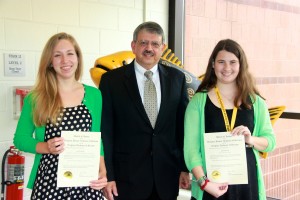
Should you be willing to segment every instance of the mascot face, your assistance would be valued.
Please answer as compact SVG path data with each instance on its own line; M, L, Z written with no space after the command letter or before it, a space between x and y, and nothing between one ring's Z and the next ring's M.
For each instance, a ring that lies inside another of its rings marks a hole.
M99 87L101 76L108 71L118 68L131 62L135 59L135 55L130 51L121 51L113 54L98 58L95 62L94 67L90 69L90 74L93 81L96 86ZM173 54L170 49L165 48L163 52L162 56L158 62L167 66L175 68L181 71L185 74L187 85L187 91L190 99L193 95L194 95L200 83L200 79L184 69L177 57L174 56L174 52Z
M108 71L118 68L131 62L132 62L135 57L135 55L131 52L133 51L122 51L112 54L102 57L98 58L95 62L94 67L90 69L90 74L93 81L96 86L99 87L101 76Z

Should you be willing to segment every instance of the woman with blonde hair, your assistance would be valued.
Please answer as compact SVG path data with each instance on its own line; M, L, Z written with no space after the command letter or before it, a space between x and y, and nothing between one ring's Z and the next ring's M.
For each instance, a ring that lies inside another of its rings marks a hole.
M52 36L45 45L41 58L38 73L36 84L29 94L25 97L21 115L15 132L14 141L15 146L22 151L35 154L35 158L28 183L28 188L32 189L31 199L103 199L102 189L107 183L105 166L103 156L103 150L99 151L100 166L99 167L99 176L98 180L91 180L89 187L57 187L57 166L60 153L64 151L64 141L61 135L61 131L81 131L88 132L92 131L99 132L101 119L102 105L102 97L100 91L96 88L83 84L79 82L83 69L82 53L78 44L72 36L66 33L59 33Z

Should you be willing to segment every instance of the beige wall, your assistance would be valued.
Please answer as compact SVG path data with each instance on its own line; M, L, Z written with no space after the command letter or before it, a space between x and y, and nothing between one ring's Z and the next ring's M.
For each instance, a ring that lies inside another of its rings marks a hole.
M250 66L250 70L256 78L259 90L267 100L269 107L280 105L286 105L286 111L300 113L300 59L299 55L300 49L300 1L295 0L291 1L285 0L253 0L249 1L239 0L186 0L186 18L185 55L184 62L185 68L196 75L200 75L204 73L207 65L208 59L214 47L219 40L227 38L233 39L240 43L247 55ZM275 152L270 154L269 159L262 161L265 174L266 184L268 191L268 195L285 199L300 199L300 120L279 119L274 125L277 141L277 148ZM286 177L289 172L294 172L288 180Z

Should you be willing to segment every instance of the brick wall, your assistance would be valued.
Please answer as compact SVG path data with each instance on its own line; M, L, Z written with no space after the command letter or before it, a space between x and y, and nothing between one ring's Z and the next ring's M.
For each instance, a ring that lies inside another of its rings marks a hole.
M242 46L246 53L250 67L250 70L256 79L258 87L261 93L265 97L269 107L281 105L286 105L286 111L300 113L300 59L299 55L300 49L300 2L296 0L286 1L282 0L186 0L186 22L184 68L196 75L200 75L204 73L207 65L208 59L214 47L219 40L229 38L236 40ZM277 148L266 160L262 160L262 163L265 176L267 195L271 197L290 200L299 200L300 191L300 157L299 147L300 141L300 120L283 119L279 119L274 126L277 142Z
M264 178L268 196L276 198L291 200L299 200L300 198L300 143L296 144L283 147L277 148L274 152L270 153L268 159L262 159L261 162L262 169L264 173Z

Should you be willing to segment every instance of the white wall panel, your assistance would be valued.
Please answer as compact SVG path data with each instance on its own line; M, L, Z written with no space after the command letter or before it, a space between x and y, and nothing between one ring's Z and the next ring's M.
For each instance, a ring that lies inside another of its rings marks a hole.
M54 25L39 23L31 22L27 22L16 20L6 20L5 23L5 36L6 40L5 41L7 50L12 50L35 51L42 51L43 48L47 41L51 36L57 32L57 27Z
M84 73L82 79L83 83L96 87L90 77L89 71L99 57L120 51L131 50L132 35L135 28L145 20L150 20L158 22L163 27L166 34L168 25L168 0L0 0L0 109L0 155L13 144L12 140L17 123L13 115L13 87L18 86L29 86L35 83L38 67L42 50L48 39L55 33L64 31L73 35L78 42L83 52L84 68ZM25 76L21 77L4 77L4 53L20 53L25 55L26 69ZM33 154L25 154L26 158L25 169L25 185L26 185L33 161ZM25 189L24 194L24 200L28 200L30 197L31 190Z
M46 0L32 0L33 4L32 5L32 11L33 21L36 21L46 23L59 24L74 25L78 25L79 23L79 0L50 0L52 1Z
M0 0L0 17L23 20L30 20L32 19L31 0Z
M108 29L112 29L116 30L118 27L118 7L116 6L112 6L93 3L88 3L84 2L80 4L80 25L82 26L86 26L90 27Z
M0 49L4 49L5 47L5 42L4 27L4 21L1 17L0 19ZM0 65L1 67L2 62Z
M133 32L125 32L117 31L103 30L102 32L101 30L100 43L100 53L102 56L108 54L114 53L118 51L131 50L131 44Z
M119 11L119 30L133 32L136 27L143 21L143 10L140 10L128 8L120 8Z

